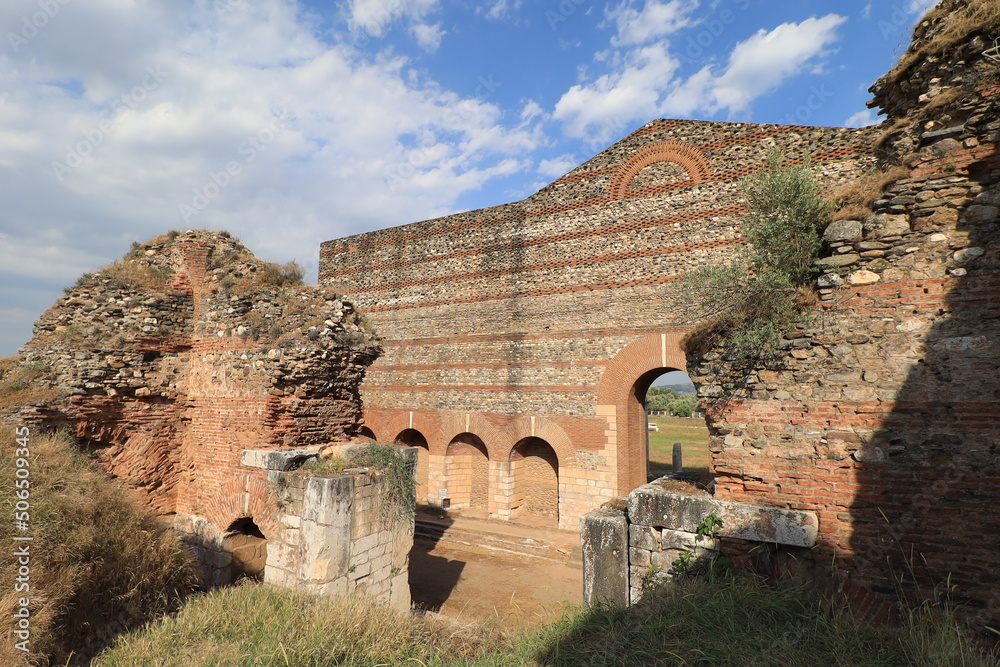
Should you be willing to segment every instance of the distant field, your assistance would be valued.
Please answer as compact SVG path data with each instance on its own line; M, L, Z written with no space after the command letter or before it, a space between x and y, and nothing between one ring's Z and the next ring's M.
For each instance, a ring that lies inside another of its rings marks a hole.
M649 432L650 457L649 466L650 471L672 471L673 444L679 441L682 445L684 471L708 473L710 458L708 431L703 418L649 417L648 421L659 426L659 432Z

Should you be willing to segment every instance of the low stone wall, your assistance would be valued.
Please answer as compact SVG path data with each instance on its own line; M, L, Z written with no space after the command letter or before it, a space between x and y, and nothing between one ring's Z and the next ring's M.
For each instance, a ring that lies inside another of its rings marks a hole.
M304 589L323 595L360 595L381 601L399 610L409 610L408 555L413 543L413 515L382 510L388 488L381 471L360 467L329 475L314 475L299 469L303 463L318 456L316 450L298 449L290 450L244 450L240 464L251 473L265 474L265 486L279 498L273 517L246 517L222 532L201 516L179 515L174 525L196 552L203 566L206 586L227 585L241 574L262 578L264 582L282 587ZM412 468L416 465L416 448L398 448ZM245 529L251 518L258 537ZM343 447L349 451L365 445Z
M669 481L658 480L633 490L627 498L619 498L585 515L581 521L581 536L584 570L584 600L589 605L600 604L622 606L637 603L648 586L668 576L678 559L687 558L691 566L705 563L721 553L723 540L783 545L795 547L813 547L818 531L818 520L815 513L784 510L716 500L710 495L692 495L672 490ZM709 535L698 535L698 528L712 514L723 523Z

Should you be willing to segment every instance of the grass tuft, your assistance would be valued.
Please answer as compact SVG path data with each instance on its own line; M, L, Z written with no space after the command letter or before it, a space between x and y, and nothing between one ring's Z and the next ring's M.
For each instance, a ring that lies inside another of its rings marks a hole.
M120 632L137 627L156 615L171 611L197 583L197 570L192 554L154 516L127 497L123 487L90 464L67 437L31 433L28 437L30 510L29 531L16 530L17 536L32 536L30 572L31 649L36 663L65 664L72 654L95 654ZM13 426L0 425L0 497L2 507L12 508L16 500L14 465L17 438ZM9 587L0 600L2 634L9 638L13 629L11 612L24 594ZM11 548L0 551L0 580L14 582L19 566ZM0 645L0 665L26 665L25 656L14 649L12 640ZM0 524L0 540L7 545L14 544L15 528L12 514Z

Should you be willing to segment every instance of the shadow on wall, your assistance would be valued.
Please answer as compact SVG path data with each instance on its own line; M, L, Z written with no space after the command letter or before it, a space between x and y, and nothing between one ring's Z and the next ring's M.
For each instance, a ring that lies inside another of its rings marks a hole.
M924 293L908 296L907 303L920 304L883 334L879 345L892 364L905 364L906 378L883 425L857 453L857 493L850 510L853 527L851 546L855 556L844 564L852 573L849 582L882 594L900 595L909 605L945 592L975 629L1000 628L1000 511L1000 358L1000 280L996 250L1000 241L995 207L965 207L956 236L969 235L968 248L949 255L948 267L960 276L942 299L934 300L934 280L916 284ZM989 164L980 163L969 166L971 185L985 189L984 196L1000 204L1000 158L993 156ZM923 330L927 333L920 339L907 332Z

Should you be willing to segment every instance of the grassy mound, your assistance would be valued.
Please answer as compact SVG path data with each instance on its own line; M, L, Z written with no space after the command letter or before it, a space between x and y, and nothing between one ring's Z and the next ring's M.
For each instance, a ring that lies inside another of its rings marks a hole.
M140 664L162 667L188 667L233 665L318 667L329 665L361 666L398 665L499 667L503 666L768 665L853 666L874 665L994 665L996 658L975 653L950 618L922 614L896 629L865 624L846 612L834 609L803 588L771 588L741 576L708 581L691 579L656 591L640 604L625 610L599 609L574 612L555 623L519 637L473 628L457 629L357 599L318 598L255 584L213 592L191 599L179 615L158 622L137 633L126 636L94 662L95 667L129 667Z
M0 665L63 664L100 651L118 634L177 607L181 598L196 587L198 570L190 552L154 516L127 497L123 489L76 450L68 438L40 434L0 424L0 498L7 514L0 523L0 538L5 546L0 552L0 580L8 583L0 601L0 627L5 640L0 649ZM13 614L21 608L21 599L29 600L30 656L17 648L17 620ZM28 590L16 590L19 574ZM27 504L27 517L14 517ZM15 551L26 546L29 553L16 556ZM16 524L25 518L26 528Z

